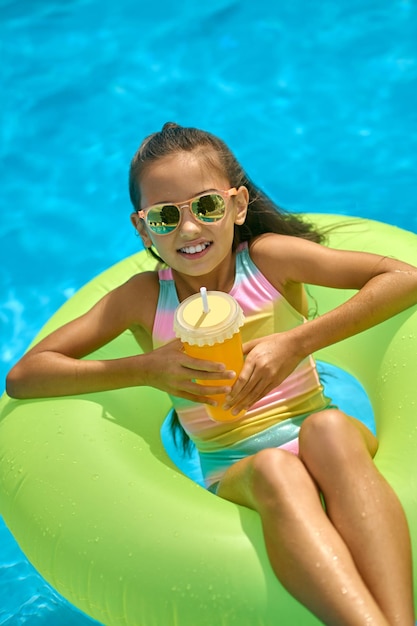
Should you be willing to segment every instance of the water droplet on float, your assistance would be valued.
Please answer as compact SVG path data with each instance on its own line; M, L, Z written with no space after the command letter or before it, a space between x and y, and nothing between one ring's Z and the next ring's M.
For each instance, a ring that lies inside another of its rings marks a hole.
M341 591L342 595L346 595L348 591L346 587L342 587Z

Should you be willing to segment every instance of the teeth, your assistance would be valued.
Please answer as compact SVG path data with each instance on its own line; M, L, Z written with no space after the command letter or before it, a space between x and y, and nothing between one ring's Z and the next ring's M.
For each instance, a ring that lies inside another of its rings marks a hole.
M195 246L190 246L182 248L181 249L180 251L187 254L193 254L201 252L205 249L211 244L207 243L204 243L206 244L199 244Z

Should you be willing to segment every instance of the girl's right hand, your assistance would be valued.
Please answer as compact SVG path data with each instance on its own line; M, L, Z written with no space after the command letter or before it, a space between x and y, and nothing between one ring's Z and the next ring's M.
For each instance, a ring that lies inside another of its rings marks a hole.
M189 400L212 405L217 404L211 396L218 394L228 394L231 390L231 385L208 386L201 383L205 380L210 381L222 379L234 379L236 374L231 371L226 370L224 364L195 358L187 355L184 350L180 340L177 339L141 356L146 359L145 371L145 384L159 389L173 395Z

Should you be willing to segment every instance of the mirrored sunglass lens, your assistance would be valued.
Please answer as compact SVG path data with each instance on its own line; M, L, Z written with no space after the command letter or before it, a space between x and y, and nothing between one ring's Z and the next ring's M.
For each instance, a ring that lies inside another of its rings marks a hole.
M152 231L158 234L166 234L172 232L177 227L179 220L179 211L177 207L173 205L162 205L150 209L146 216L146 220L149 227Z
M225 210L225 202L222 196L218 194L207 194L193 201L191 207L194 215L200 220L206 222L211 222L220 220L224 216Z

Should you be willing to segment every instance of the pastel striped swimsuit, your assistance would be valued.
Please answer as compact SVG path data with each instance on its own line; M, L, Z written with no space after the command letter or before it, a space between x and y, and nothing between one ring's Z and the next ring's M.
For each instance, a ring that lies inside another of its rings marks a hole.
M182 426L196 446L199 453L203 474L208 487L218 482L227 468L237 461L266 447L284 447L297 454L298 449L298 434L301 423L309 414L327 407L330 402L324 395L313 357L309 356L303 360L287 379L250 408L242 418L228 423L215 422L210 417L204 405L173 396L172 401ZM236 270L235 281L230 293L239 303L245 315L245 324L241 330L243 341L285 331L305 322L305 318L291 306L285 298L275 289L252 261L247 244L241 244L236 254ZM179 303L171 268L159 270L160 291L153 331L153 344L156 348L175 338L173 328L174 312Z

